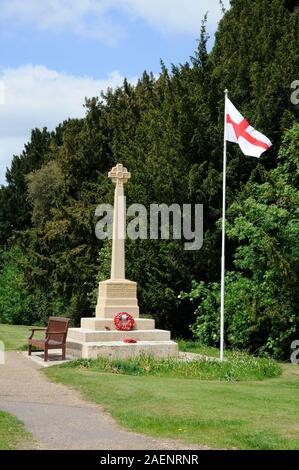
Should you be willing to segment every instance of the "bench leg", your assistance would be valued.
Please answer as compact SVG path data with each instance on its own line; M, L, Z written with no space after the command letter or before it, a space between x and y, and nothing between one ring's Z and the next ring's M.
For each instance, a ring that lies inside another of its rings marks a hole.
M28 348L28 355L31 356L32 350L32 345L29 345Z
M65 344L62 348L62 360L65 360L66 351L66 347Z
M44 362L47 362L48 360L48 350L49 349L45 348L44 353Z

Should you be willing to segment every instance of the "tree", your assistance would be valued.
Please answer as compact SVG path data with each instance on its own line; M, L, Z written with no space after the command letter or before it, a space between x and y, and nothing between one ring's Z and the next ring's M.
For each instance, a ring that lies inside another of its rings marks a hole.
M176 335L187 334L191 311L189 303L179 304L177 297L181 290L190 291L192 278L206 284L220 281L220 232L217 222L221 214L222 188L223 108L223 90L229 85L232 99L250 122L273 140L273 149L260 160L259 172L256 159L244 158L236 146L229 146L227 177L228 187L227 197L229 205L238 200L240 192L250 179L251 185L260 183L262 174L278 166L277 153L284 129L298 119L298 108L290 103L290 85L297 76L298 9L282 0L252 0L233 0L231 9L227 11L219 25L213 50L207 53L206 18L202 24L198 47L190 61L167 69L162 61L159 78L148 72L143 73L135 86L125 80L122 86L86 101L86 114L84 118L65 121L50 135L46 130L33 132L31 141L21 156L15 158L8 174L8 186L0 189L0 239L3 244L16 243L21 247L25 259L22 267L30 293L39 292L40 304L55 310L56 302L77 324L81 316L93 313L92 293L98 276L103 276L107 265L97 261L99 251L107 262L107 247L94 236L96 205L113 201L113 186L107 177L108 170L118 162L124 163L132 173L133 177L126 190L128 204L139 202L148 207L151 203L204 204L204 244L199 252L185 252L182 243L173 240L160 242L145 240L127 243L126 252L129 278L138 281L141 312L149 313L156 318L158 325L170 327ZM232 236L227 246L227 265L229 270L234 271L233 255L243 242Z
M26 177L28 184L28 198L32 206L32 221L35 226L40 226L44 222L51 217L51 210L58 207L56 206L64 199L65 185L63 175L61 169L56 160L50 160L47 164L43 165L40 169L30 173Z
M11 165L10 169L7 170L6 177L9 186L0 187L0 200L1 204L0 217L0 241L1 245L5 245L12 234L14 230L21 230L25 229L31 225L31 210L29 202L26 196L27 187L26 178L27 174L39 168L47 161L50 148L51 135L45 127L43 130L36 129L32 130L30 142L27 143L24 150L20 156L14 156Z
M21 250L16 245L7 251L0 253L1 266L0 267L0 323L19 324L25 324L30 325L32 318L31 313L32 299L26 285L26 281L23 273L19 265L22 255Z
M262 351L266 351L278 358L289 358L290 346L299 329L299 317L298 313L299 301L299 216L299 145L299 126L297 125L286 133L278 158L279 164L277 168L268 172L259 166L237 199L229 208L227 233L229 238L239 242L234 254L235 272L228 272L226 280L226 340L228 345ZM192 329L195 335L205 342L215 344L219 339L219 320L220 284L216 283L208 285L194 283L190 299L202 299L196 311L197 319ZM254 182L259 177L260 183Z

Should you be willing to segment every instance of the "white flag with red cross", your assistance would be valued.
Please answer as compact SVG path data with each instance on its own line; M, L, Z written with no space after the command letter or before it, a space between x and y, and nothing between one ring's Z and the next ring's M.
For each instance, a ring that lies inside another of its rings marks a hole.
M228 98L226 97L225 109L226 117L226 140L231 142L238 143L242 151L245 155L259 158L261 154L270 148L272 144L270 140L264 135L258 131L256 131L240 113Z

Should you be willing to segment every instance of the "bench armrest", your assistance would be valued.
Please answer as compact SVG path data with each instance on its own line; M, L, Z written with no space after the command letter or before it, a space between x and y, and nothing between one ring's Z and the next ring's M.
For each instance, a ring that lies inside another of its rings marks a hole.
M34 335L35 331L45 331L48 329L44 328L32 328L28 330L31 331L31 334L29 338L27 339L32 339Z

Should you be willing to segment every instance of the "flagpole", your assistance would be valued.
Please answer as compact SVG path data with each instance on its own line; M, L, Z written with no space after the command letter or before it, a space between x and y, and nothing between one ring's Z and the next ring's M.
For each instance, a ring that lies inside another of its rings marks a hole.
M226 177L227 155L227 151L226 116L226 106L228 94L228 90L226 88L225 93L224 120L224 140L223 163L223 195L222 218L222 245L221 268L221 308L220 331L220 360L223 361L224 359L224 315L225 293L225 231L226 209Z

